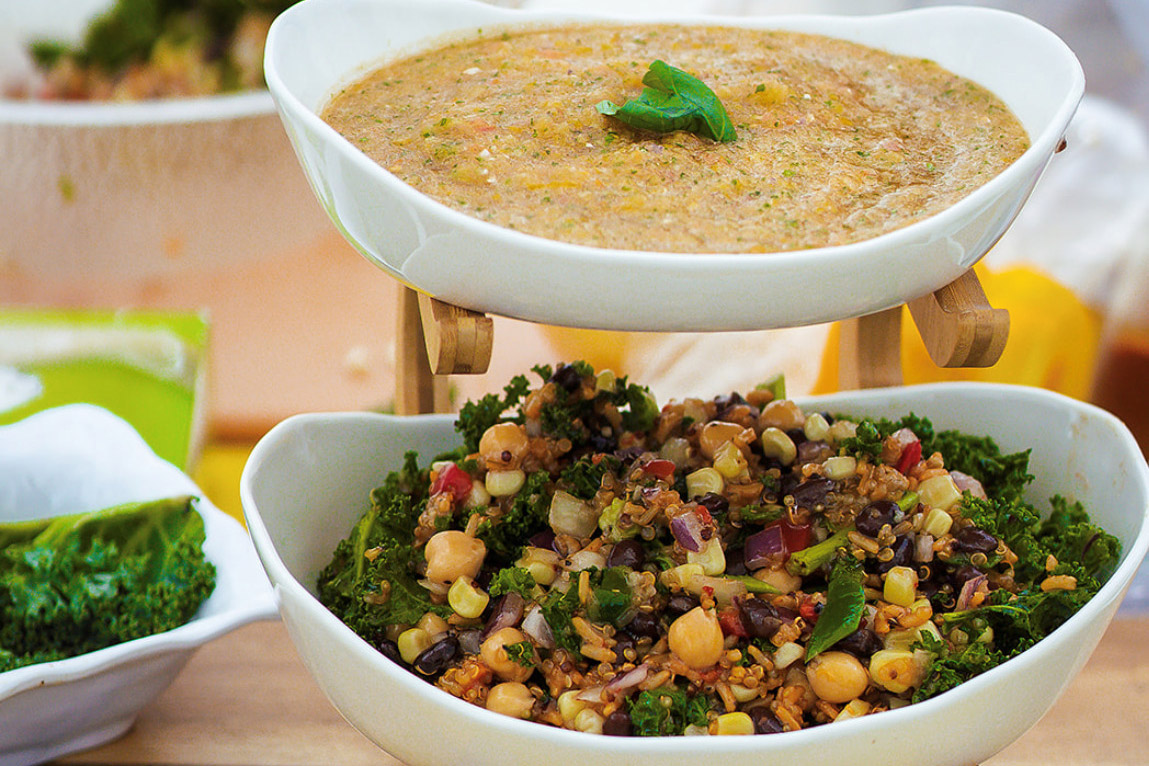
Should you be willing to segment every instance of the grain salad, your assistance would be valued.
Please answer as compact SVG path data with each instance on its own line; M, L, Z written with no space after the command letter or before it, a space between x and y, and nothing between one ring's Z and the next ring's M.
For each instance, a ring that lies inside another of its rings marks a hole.
M842 40L802 33L714 26L592 26L491 31L385 65L335 94L320 115L351 143L407 184L445 205L485 221L542 237L596 247L674 252L768 252L846 244L880 235L941 211L997 175L1028 148L1027 133L1005 105L985 89L926 60L898 56ZM717 141L680 130L660 134L636 129L595 109L598 104L638 98L649 66L661 60L705 82L725 107L737 139Z
M804 409L787 398L781 378L746 394L656 403L646 388L580 362L535 368L537 383L518 375L502 391L463 406L455 425L463 444L422 467L414 451L371 493L369 506L318 577L317 593L327 607L381 653L443 691L497 713L580 732L626 736L773 734L889 711L942 693L1026 650L1070 617L1106 581L1121 554L1118 540L1090 522L1082 506L1054 496L1043 518L1025 499L1029 452L1003 453L991 438L941 430L911 413L895 421Z

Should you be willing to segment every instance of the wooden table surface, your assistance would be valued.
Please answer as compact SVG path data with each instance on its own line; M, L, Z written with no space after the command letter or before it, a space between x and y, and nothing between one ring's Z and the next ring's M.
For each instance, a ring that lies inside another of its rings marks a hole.
M157 701L145 710L129 734L102 747L62 759L58 764L123 764L229 766L302 766L318 764L402 766L350 727L330 705L301 663L281 622L263 622L247 626L200 649L172 685ZM1021 739L982 766L1128 766L1149 764L1149 617L1120 617L1113 623L1084 670L1046 717Z

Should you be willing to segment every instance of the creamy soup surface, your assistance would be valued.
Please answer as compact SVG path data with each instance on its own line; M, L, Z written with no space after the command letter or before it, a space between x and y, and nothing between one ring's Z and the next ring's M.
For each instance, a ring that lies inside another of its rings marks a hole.
M1003 103L989 91L926 60L901 57L845 41L799 33L720 27L645 25L494 31L385 65L336 94L322 112L323 119L388 171L437 201L481 220L542 237L596 247L675 252L769 252L846 244L880 235L941 211L997 175L1029 147L1026 131ZM662 135L634 130L594 109L604 99L620 104L640 96L643 76L656 58L698 77L718 95L737 130L737 140L724 144L681 131Z

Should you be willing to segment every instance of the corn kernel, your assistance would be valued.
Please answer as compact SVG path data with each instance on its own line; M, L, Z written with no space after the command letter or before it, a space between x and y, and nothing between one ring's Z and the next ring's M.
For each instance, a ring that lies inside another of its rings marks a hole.
M688 563L665 570L661 573L659 578L661 583L668 588L672 588L675 586L682 588L687 588L695 577L705 576L705 572L701 564L695 563Z
M851 456L834 456L825 460L823 464L823 472L826 477L836 481L843 480L853 475L856 470L857 462L855 458Z
M828 422L822 414L818 413L812 413L806 417L806 420L803 426L803 431L806 438L811 441L825 441L829 434L830 426Z
M916 571L909 567L901 566L894 566L886 574L883 590L883 599L889 603L908 608L915 602L918 577Z
M489 505L491 501L491 495L486 489L485 482L477 479L472 480L472 489L469 495L464 501L464 507L468 509L483 507Z
M552 550L531 546L527 546L516 565L527 570L531 575L535 582L545 587L552 585L557 576L557 571L561 564L561 559L557 553Z
M785 432L775 427L769 427L764 429L760 438L764 455L769 458L777 458L784 466L793 463L797 456L797 449L792 440Z
M428 635L434 638L446 632L449 628L448 623L440 616L432 612L426 612L414 626L426 630Z
M923 532L931 535L936 539L945 535L949 532L953 522L953 518L943 509L935 507L930 510L926 516L923 526Z
M687 491L690 498L699 497L708 493L721 494L725 487L725 479L715 468L705 467L697 470L687 475L686 480Z
M734 479L746 472L748 465L744 455L734 442L728 440L715 452L713 467L726 479Z
M696 552L687 551L686 557L688 564L699 564L702 568L703 574L713 576L719 575L725 572L726 566L726 560L720 539L716 536L705 543L700 551Z
M829 428L828 435L828 439L833 445L848 438L852 438L856 436L857 423L845 420L836 420Z
M573 689L562 693L558 698L557 703L559 712L565 722L573 723L576 719L577 715L588 707L588 703L577 698L581 690Z
M748 714L743 712L733 712L719 715L715 722L715 735L751 735L755 733L754 723Z
M918 487L920 501L928 506L947 511L962 499L962 493L958 489L950 476L948 474L931 477L921 482Z
M467 619L472 619L480 617L488 604L490 599L489 595L480 588L476 586L469 577L459 577L451 586L448 591L448 602L452 609L460 616Z
M781 669L787 667L803 657L805 652L804 647L794 642L786 642L774 652L773 659L776 668Z
M587 708L579 712L574 719L574 726L575 730L586 733L601 734L604 720L602 716L592 709Z
M612 393L616 390L616 375L611 369L604 369L596 375L595 382L595 393L601 392Z
M731 695L740 703L744 703L749 702L755 699L759 696L759 688L749 688L740 684L732 684L730 687Z
M485 478L485 490L493 497L500 497L512 495L519 491L525 482L525 473L520 469L488 471Z
M400 634L396 642L402 659L408 664L412 664L419 655L432 644L432 638L425 629L416 627L407 630Z
M835 718L835 722L863 716L869 713L872 708L871 704L861 699L855 699L844 706Z
M881 687L896 694L900 694L919 684L921 680L920 666L911 651L902 649L884 649L876 652L870 657L869 672L872 680Z

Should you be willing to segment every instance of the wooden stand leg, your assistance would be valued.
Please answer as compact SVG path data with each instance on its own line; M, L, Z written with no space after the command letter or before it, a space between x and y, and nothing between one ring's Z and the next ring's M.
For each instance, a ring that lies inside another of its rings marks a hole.
M901 319L902 307L898 306L878 313L842 321L839 349L839 387L844 390L893 386L901 385L903 381L901 362Z
M942 367L989 367L996 363L1004 350L1009 331L1009 311L991 307L975 273L971 269L948 286L908 303L910 311L933 362Z
M418 293L407 287L400 289L398 312L398 329L396 351L396 387L395 410L397 414L404 415L438 412L444 412L449 408L448 383L446 376L432 374L424 336L423 323L420 313Z

